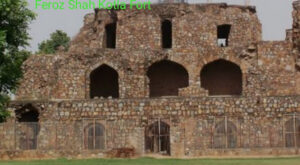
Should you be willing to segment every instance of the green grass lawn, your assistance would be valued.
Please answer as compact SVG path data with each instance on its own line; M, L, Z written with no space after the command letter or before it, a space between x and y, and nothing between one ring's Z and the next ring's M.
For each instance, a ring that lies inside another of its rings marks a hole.
M257 158L249 159L251 158L243 159L190 159L186 160L180 159L154 159L150 158L130 159L100 159L78 160L69 160L65 159L51 160L29 161L0 161L0 165L300 165L300 157L298 158Z

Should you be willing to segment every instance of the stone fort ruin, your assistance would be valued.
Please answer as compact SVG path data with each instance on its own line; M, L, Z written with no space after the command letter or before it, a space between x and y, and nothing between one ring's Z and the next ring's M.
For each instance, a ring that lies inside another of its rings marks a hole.
M254 7L248 6L228 5L223 3L213 4L199 4L173 3L152 5L152 10L98 10L85 16L84 25L77 36L72 41L69 52L59 52L54 55L31 56L23 65L24 75L16 95L16 100L11 102L9 108L12 113L12 118L0 125L0 159L25 157L60 157L64 156L87 157L106 157L109 153L130 149L132 155L143 156L150 155L166 155L174 157L226 156L245 155L276 155L299 154L300 140L300 1L294 1L293 6L293 28L287 31L286 39L282 41L262 41L262 28Z

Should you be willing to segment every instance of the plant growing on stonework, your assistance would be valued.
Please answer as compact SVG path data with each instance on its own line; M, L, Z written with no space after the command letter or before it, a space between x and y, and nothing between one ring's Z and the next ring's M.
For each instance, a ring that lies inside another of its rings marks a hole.
M48 40L42 41L39 45L39 49L38 54L54 54L58 49L63 48L65 52L66 51L68 50L70 41L70 37L64 32L60 30L56 30L54 33L50 34L50 39Z
M9 95L14 92L22 75L21 67L22 63L26 60L30 53L28 51L22 50L28 45L29 35L27 31L30 22L35 19L35 15L32 11L27 8L28 6L26 0L1 0L0 3L0 122L3 122L9 114L6 109L9 99Z

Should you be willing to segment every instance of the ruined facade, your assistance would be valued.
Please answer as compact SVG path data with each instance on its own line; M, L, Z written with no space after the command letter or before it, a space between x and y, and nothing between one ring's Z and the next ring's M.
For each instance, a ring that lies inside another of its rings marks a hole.
M300 1L293 2L293 29L287 30L286 41L262 41L262 31L255 7L220 4L162 4L152 5L152 10L95 10L96 13L85 15L84 26L72 41L69 52L52 55L32 56L24 63L24 77L17 92L16 99L9 105L14 117L0 126L0 136L4 138L0 143L0 156L4 158L21 157L28 154L32 157L63 156L104 157L112 150L132 148L135 155L142 156L150 154L168 155L174 157L191 157L225 155L298 154L300 146L300 60L299 52L300 47Z

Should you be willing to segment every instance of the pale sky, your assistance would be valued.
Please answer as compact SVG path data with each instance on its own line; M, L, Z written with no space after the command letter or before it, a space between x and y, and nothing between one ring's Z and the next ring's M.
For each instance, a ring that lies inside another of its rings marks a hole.
M71 10L67 9L63 10L51 10L35 9L35 4L36 0L27 0L30 6L29 6L31 10L38 14L37 19L31 24L30 29L30 34L31 38L29 50L36 51L38 47L38 43L49 38L50 33L54 32L57 29L67 32L70 37L74 37L78 33L80 29L83 25L83 18L85 14L94 12L91 10ZM258 15L263 27L263 40L285 40L285 30L292 28L292 2L295 0L250 0L250 4L256 6ZM229 4L237 4L241 5L245 4L245 0L209 0L212 2L225 2ZM189 0L190 2L197 3L204 3L208 0ZM67 2L69 0L50 0L53 1L63 1ZM82 2L87 0L77 0ZM152 0L153 3L158 0ZM41 0L44 1L51 1L49 0ZM94 0L95 2L98 0Z

